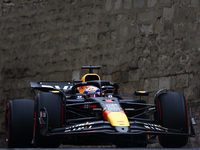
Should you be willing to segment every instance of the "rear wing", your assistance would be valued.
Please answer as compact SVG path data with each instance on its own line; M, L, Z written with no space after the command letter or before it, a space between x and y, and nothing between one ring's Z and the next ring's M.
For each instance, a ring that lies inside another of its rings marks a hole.
M100 66L82 66L82 68L81 66L82 70L86 70L89 69L89 73L93 73L93 69L100 69L102 67Z
M45 82L39 81L41 82L30 82L31 87L33 90L37 90L45 92L52 90L57 90L55 89L60 90L67 91L71 89L73 87L73 83L71 82Z

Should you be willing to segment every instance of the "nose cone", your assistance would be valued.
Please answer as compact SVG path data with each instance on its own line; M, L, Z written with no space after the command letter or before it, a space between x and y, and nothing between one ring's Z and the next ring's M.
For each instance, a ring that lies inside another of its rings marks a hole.
M130 131L130 127L128 126L115 126L116 133L117 132L121 132L125 133Z
M126 115L123 111L117 112L109 112L108 114L108 111L105 111L103 115L105 119L109 121L110 122L112 126L121 127L122 127L122 129L122 130L126 130L127 129L123 128L124 127L130 126L128 119Z

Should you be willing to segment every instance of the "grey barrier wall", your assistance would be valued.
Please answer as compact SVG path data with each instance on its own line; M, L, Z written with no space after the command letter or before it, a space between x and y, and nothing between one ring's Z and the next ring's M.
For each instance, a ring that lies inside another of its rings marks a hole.
M188 102L188 106L192 108L192 114L197 124L196 129L196 137L190 139L187 147L200 147L200 121L199 117L200 109L200 24L200 0L91 0L0 0L0 107L0 146L5 147L4 136L4 119L6 103L11 99L20 98L31 98L29 81L70 81L73 79L80 79L83 74L88 71L81 71L81 65L101 65L101 70L95 71L105 80L114 81L120 85L120 94L131 94L136 90L149 90L150 96L144 99L149 103L153 103L153 96L159 89L166 88L170 91L175 91L183 93ZM152 147L160 145L155 143Z

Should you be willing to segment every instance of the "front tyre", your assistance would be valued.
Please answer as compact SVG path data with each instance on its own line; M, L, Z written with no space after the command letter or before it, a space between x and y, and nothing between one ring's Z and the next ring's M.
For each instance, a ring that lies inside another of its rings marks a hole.
M189 124L188 123L187 105L184 96L180 93L172 92L174 93L164 93L159 95L157 100L158 104L159 111L157 112L159 113L158 118L159 122L161 125L161 126L174 129L178 129L182 131L182 133L188 133ZM181 147L186 146L186 145L188 141L188 137L178 136L169 136L161 135L163 136L159 136L159 142L162 147L171 148L177 148Z
M33 135L33 131L34 113L34 100L24 99L17 99L13 100L10 100L7 104L6 108L5 123L5 139L7 143L7 147L10 148L26 148L33 147L33 145L31 143Z
M48 121L49 129L59 128L62 127L62 96L59 94L49 93L45 92L43 93L39 93L36 98L35 107L35 114L34 139L34 143L36 147L49 148L58 148L61 143L61 138L47 137L40 134L40 126L39 122L40 108L41 108L45 107L47 111L49 118L49 123Z

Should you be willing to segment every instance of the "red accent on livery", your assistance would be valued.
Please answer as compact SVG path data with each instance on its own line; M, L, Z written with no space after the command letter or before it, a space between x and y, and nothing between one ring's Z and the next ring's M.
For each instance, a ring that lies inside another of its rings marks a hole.
M84 106L79 106L79 108L84 108Z
M7 143L7 147L9 143L10 131L9 127L8 130L9 128L8 135L6 133L7 128L6 127L7 125L8 127L11 122L10 121L10 111L8 110L9 108L9 103L7 103L7 108L8 106L5 116L5 139ZM6 120L7 116L8 113L8 125L7 124Z
M90 105L90 108L96 108L98 106L94 105Z
M124 114L126 113L123 111L119 111Z
M110 111L105 111L103 114L104 119L107 120L107 115L112 112Z
M105 99L106 102L113 102L113 100L111 99Z
M11 124L11 122L10 119L11 121L10 116L10 111L8 111L9 120L8 124Z
M90 107L88 108L97 108L97 106L95 105L91 105L87 107L86 108ZM79 108L84 108L86 107L84 106L79 106Z
M9 107L9 103L7 103L8 109Z

